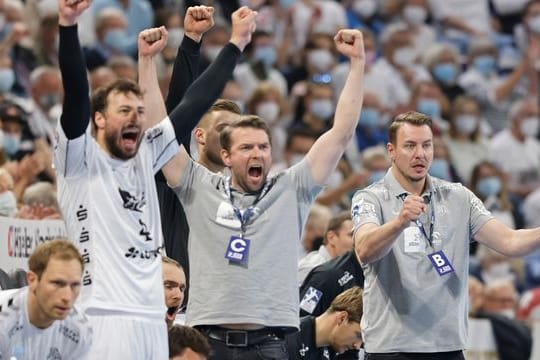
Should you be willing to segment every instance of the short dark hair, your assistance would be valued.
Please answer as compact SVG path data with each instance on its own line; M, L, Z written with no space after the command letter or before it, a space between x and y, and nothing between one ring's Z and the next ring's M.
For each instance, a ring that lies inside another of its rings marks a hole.
M202 117L196 127L207 129L212 126L209 122L211 118L210 114L217 111L223 111L233 113L238 115L242 115L242 111L236 102L226 99L217 99L214 103L206 112Z
M73 243L65 238L60 237L41 244L34 250L28 261L28 266L29 270L36 274L39 280L46 269L51 258L54 258L66 261L74 259L80 263L82 269L84 266L84 261L77 248L73 244Z
M315 141L319 138L319 133L315 131L310 128L303 126L299 127L295 127L288 131L288 133L285 144L285 149L289 150L291 147L294 139L298 137L303 138L309 138L314 140Z
M351 215L349 211L342 211L331 218L328 224L327 230L326 232L339 230L339 229L345 221L350 220L351 220Z
M359 286L355 286L339 294L332 302L326 312L331 313L342 311L346 311L348 315L348 320L352 322L356 322L360 323L361 319L363 315L363 291Z
M169 345L169 358L181 355L188 348L201 355L208 357L211 349L207 339L197 330L194 328L186 326L175 325L170 328L168 333Z
M432 128L432 119L428 116L424 114L414 111L407 111L409 112L402 113L396 116L390 125L388 129L389 141L394 145L396 144L397 132L402 125L406 123L416 126L421 126L426 125Z
M108 96L112 93L129 94L131 93L142 99L143 97L143 93L141 89L137 83L129 79L124 78L120 78L110 83L105 86L99 88L94 92L91 101L92 126L95 131L95 114L98 112L103 113L108 105Z
M237 120L228 125L221 131L220 136L220 141L221 147L227 151L230 151L231 145L231 135L234 130L238 128L248 128L259 129L265 131L271 145L271 135L270 130L268 126L264 120L255 115L244 115Z
M175 266L183 270L183 268L181 264L177 261L167 256L162 256L162 263L170 264Z

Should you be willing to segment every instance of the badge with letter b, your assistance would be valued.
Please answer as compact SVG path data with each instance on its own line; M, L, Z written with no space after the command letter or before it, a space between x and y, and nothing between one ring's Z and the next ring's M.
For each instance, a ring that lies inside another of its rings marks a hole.
M249 252L250 240L242 237L235 236L231 236L228 246L226 251L225 258L229 260L230 263L242 265L247 265L248 254Z
M428 256L433 266L437 271L440 276L448 274L454 272L454 269L452 265L448 259L445 255L442 250L429 254Z

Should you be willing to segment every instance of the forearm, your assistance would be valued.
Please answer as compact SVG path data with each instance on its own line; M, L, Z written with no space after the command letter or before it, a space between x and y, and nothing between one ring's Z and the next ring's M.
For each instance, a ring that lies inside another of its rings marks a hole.
M523 76L526 72L527 67L526 60L525 60L520 63L502 84L495 89L495 101L499 102L505 99L511 92L516 86L518 82Z
M147 121L147 128L153 127L165 118L166 118L167 114L165 106L159 85L155 63L155 60L153 56L139 56L138 63L138 79L139 85L144 95L144 102Z
M513 236L508 238L506 246L506 251L500 251L506 255L516 257L524 256L539 248L540 248L540 227L532 229L525 229L513 230Z
M227 82L232 76L233 71L241 54L240 50L234 45L230 43L223 48L218 56L193 84L189 88L185 96L180 104L174 108L170 115L175 131L177 139L181 138L183 134L190 133L197 124L202 116L218 98L221 94Z
M398 218L396 218L380 226L370 226L365 228L364 231L361 227L354 235L355 250L358 258L362 264L367 264L378 260L387 254L390 250L397 238L405 228L400 222Z
M84 58L80 47L77 30L77 24L70 26L59 26L59 63L64 91L68 95L64 98L63 109L60 121L62 128L68 139L73 139L83 134L88 126L90 115L89 88Z

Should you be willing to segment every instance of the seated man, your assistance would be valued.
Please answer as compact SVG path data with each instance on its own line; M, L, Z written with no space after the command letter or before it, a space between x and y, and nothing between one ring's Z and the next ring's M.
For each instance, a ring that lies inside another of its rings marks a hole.
M169 360L206 360L210 353L210 345L204 336L196 329L186 326L175 325L169 329Z
M329 308L321 315L317 317L313 316L306 316L301 319L300 331L291 335L287 339L287 343L291 359L334 359L336 355L345 351L354 349L358 350L362 343L362 339L360 323L363 312L363 302L362 289L359 287L353 287L338 295L332 302Z
M162 256L162 268L163 282L165 294L165 303L167 308L166 317L167 325L169 329L173 326L176 316L182 305L184 300L184 295L186 288L186 277L183 268L177 261L166 256Z
M29 270L27 274L28 286L20 289L8 290L0 292L0 359L80 359L89 349L92 339L92 331L84 314L76 310L73 306L80 292L83 267L83 259L73 244L66 239L55 239L37 247L28 260Z

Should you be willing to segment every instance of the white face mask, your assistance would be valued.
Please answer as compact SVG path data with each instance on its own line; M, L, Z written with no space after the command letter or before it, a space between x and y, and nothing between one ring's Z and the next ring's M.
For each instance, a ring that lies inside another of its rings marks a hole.
M465 115L460 115L456 117L455 122L456 127L459 132L469 135L473 133L477 128L478 124L478 119L476 116L463 114Z
M540 126L539 119L536 117L531 117L524 119L521 124L520 127L521 132L524 137L529 137L533 138L534 136L535 138L538 133L539 127Z
M203 50L204 55L206 56L208 60L212 62L216 59L223 47L224 46L216 45L207 45Z
M271 124L275 123L278 118L280 109L278 104L273 101L266 101L257 105L256 110L256 115L263 119L267 123Z
M417 25L424 23L427 17L427 12L425 8L421 6L417 5L408 5L404 7L403 12L403 16L406 21L410 24Z
M409 67L413 65L416 58L416 52L413 47L408 46L406 47L401 47L394 51L392 59L395 64L406 67Z
M334 59L330 51L325 49L315 49L309 51L307 56L307 60L309 64L315 68L319 73L324 73L329 71L331 66L333 63Z
M182 41L184 36L184 32L182 28L172 28L168 30L167 45L167 47L170 47L175 49L179 47Z
M499 313L497 314L502 315L510 319L515 319L516 317L516 313L514 309L508 308L510 309L504 309L497 312Z
M13 217L14 217L17 211L17 204L15 196L12 191L5 191L2 193L0 193L0 216Z
M529 21L527 23L528 27L532 33L533 32L535 35L539 35L540 37L540 15L539 15L529 19Z
M357 0L353 3L352 8L352 10L362 18L366 19L369 18L374 15L377 9L377 4L375 0Z
M318 118L326 120L330 118L334 112L333 103L331 100L314 100L310 102L310 104L309 109L312 114Z

